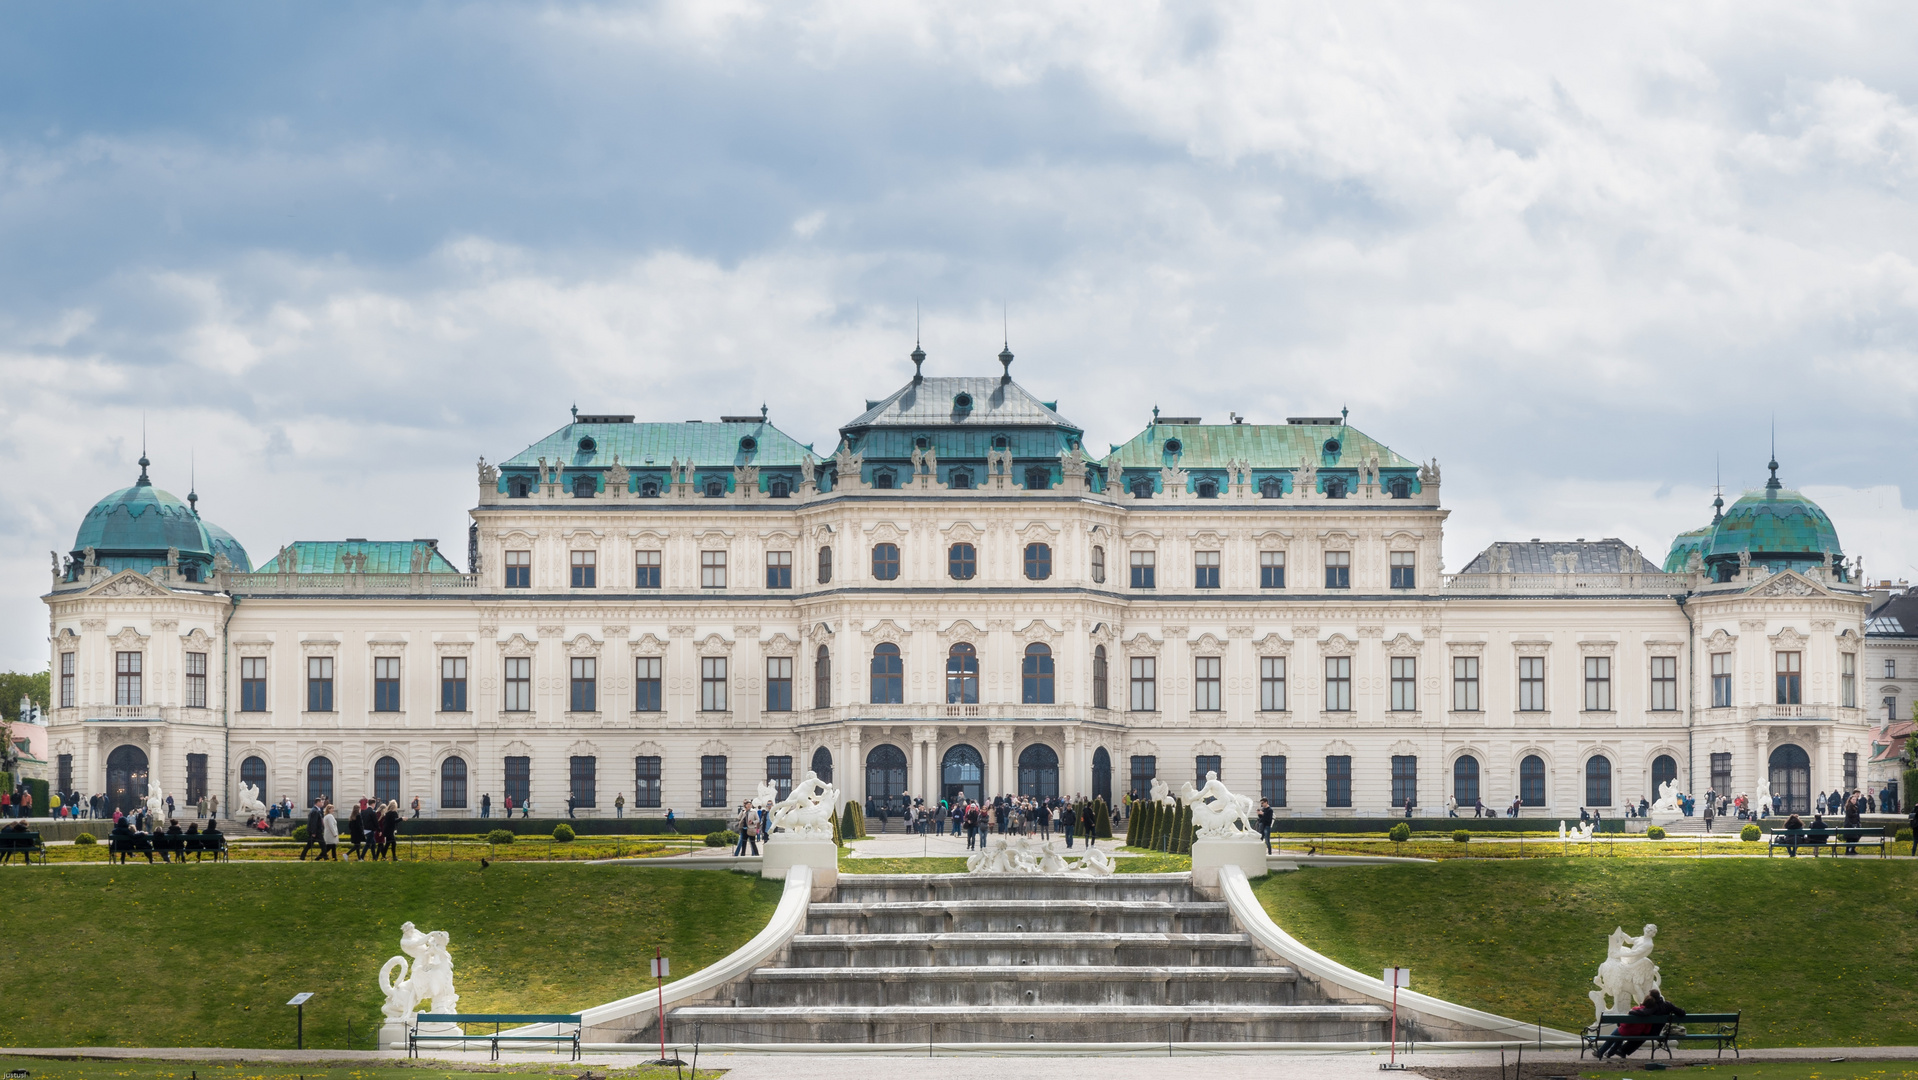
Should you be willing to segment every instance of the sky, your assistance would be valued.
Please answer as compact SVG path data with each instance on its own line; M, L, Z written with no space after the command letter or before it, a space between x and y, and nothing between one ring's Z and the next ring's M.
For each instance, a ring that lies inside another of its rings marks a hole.
M460 562L478 457L501 461L565 423L568 407L670 421L756 412L827 451L839 425L909 378L916 319L932 374L995 374L1003 334L1016 354L1013 375L1102 443L1124 442L1159 408L1218 421L1337 413L1409 458L1442 463L1448 569L1496 540L1619 536L1660 561L1673 533L1706 522L1715 481L1732 493L1762 484L1774 426L1782 480L1820 501L1871 578L1918 578L1918 482L1912 469L1918 389L1918 20L1904 4L1452 4L707 2L626 4L84 3L14 7L0 36L0 467L13 481L0 525L0 669L44 667L49 550L66 552L89 505L135 478L143 428L156 484L186 494L262 561L292 539L438 537Z

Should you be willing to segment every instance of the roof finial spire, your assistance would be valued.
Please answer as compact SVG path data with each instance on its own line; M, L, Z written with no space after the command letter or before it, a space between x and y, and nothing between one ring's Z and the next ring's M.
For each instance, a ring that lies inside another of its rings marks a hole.
M198 517L197 506L198 498L196 488L196 453L190 449L190 487L188 499L190 508L194 515Z
M1341 412L1341 426L1346 426L1349 415L1349 408L1342 405Z
M1767 490L1776 490L1781 489L1782 485L1777 476L1779 465L1776 454L1775 414L1773 414L1771 425L1771 458L1768 465L1771 475L1766 484Z
M1722 496L1722 465L1719 456L1715 454L1715 472L1714 499L1712 504L1714 508L1713 525L1719 524L1723 517L1722 509L1724 504Z
M769 412L769 409L766 403L762 402L761 411L761 423L766 423Z
M578 422L578 410L576 402L571 407L570 411L572 418L572 423L577 424Z
M915 373L913 379L915 386L923 381L922 367L927 355L921 346L921 317L919 307L916 300L915 305L915 348L910 356L915 366Z
M1015 357L1009 348L1009 305L1002 313L1004 333L1002 352L997 356L1004 369L1002 377L1002 384L1010 382L1010 365Z
M151 486L147 471L150 462L147 456L146 422L143 412L142 417L142 446L141 455L137 462L141 468L141 473L136 482L136 486Z
M1153 416L1153 423L1156 427L1160 414L1160 410L1159 406L1155 404L1152 410Z

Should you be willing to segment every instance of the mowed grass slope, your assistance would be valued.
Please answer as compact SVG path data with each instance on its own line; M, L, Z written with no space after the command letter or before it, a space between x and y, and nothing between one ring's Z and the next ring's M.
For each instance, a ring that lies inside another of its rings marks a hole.
M1605 956L1607 934L1620 925L1635 936L1647 922L1660 926L1653 959L1661 968L1665 993L1688 1011L1744 1011L1741 1043L1753 1046L1918 1045L1918 863L1783 857L1771 860L1553 860L1319 869L1271 875L1254 886L1274 920L1304 943L1358 970L1374 973L1389 965L1410 966L1415 990L1519 1019L1574 1032L1592 1020L1591 979Z
M674 977L691 974L740 946L767 924L782 884L730 872L613 866L350 862L338 864L63 867L0 870L0 898L9 913L9 930L0 936L0 965L9 987L0 997L0 1046L293 1046L295 1011L283 1004L298 991L316 994L306 1008L306 1046L344 1049L349 1016L358 1048L369 1049L380 1015L379 966L398 950L402 922L449 932L461 1011L557 1012L591 1007L650 987L647 962L658 944L672 960Z

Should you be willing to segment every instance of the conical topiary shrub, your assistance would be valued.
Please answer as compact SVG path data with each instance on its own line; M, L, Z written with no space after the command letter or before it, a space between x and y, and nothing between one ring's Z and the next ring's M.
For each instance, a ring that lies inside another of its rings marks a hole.
M1095 825L1097 837L1109 839L1113 836L1109 809L1103 799L1095 799L1096 813L1096 820Z

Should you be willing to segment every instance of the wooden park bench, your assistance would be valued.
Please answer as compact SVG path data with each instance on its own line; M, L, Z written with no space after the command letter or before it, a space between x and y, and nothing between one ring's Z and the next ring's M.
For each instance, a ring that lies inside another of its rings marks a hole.
M490 1043L492 1060L498 1060L501 1043L542 1042L570 1046L572 1060L579 1060L581 1055L582 1016L578 1014L431 1014L421 1013L414 1017L416 1023L408 1026L408 1056L417 1057L420 1044L458 1042L463 1046L466 1041L477 1040ZM461 1034L423 1034L419 1032L419 1023L495 1023L495 1032L475 1035ZM535 1035L502 1033L501 1026L506 1023L572 1025L572 1031L546 1035Z
M1888 856L1887 845L1890 841L1885 828L1881 826L1828 826L1818 829L1807 828L1794 830L1780 828L1773 831L1768 840L1768 857L1781 846L1794 853L1798 847L1810 847L1813 857L1818 857L1820 847L1830 845L1835 855L1837 845L1843 844L1849 847L1861 844L1876 845L1881 857Z
M120 858L120 862L124 863L129 855L145 855L151 863L154 850L149 836L144 838L139 833L119 833L109 832L109 862L117 854Z
M38 854L42 863L46 863L46 849L38 832L0 832L0 856L8 860L15 854L20 854L29 865L33 860L34 855Z
M1689 1013L1682 1017L1667 1017L1657 1033L1650 1035L1620 1035L1617 1029L1620 1024L1649 1024L1660 1017L1633 1016L1627 1013L1606 1013L1582 1034L1581 1058L1587 1049L1600 1054L1616 1044L1629 1041L1641 1041L1652 1046L1653 1057L1661 1047L1671 1058L1674 1044L1713 1043L1719 1057L1728 1045L1740 1057L1737 1041L1741 1012L1726 1013Z
M184 845L180 853L183 862L185 854L194 854L197 861L207 855L211 855L216 862L231 861L225 833L218 833L211 836L196 834L183 837Z

